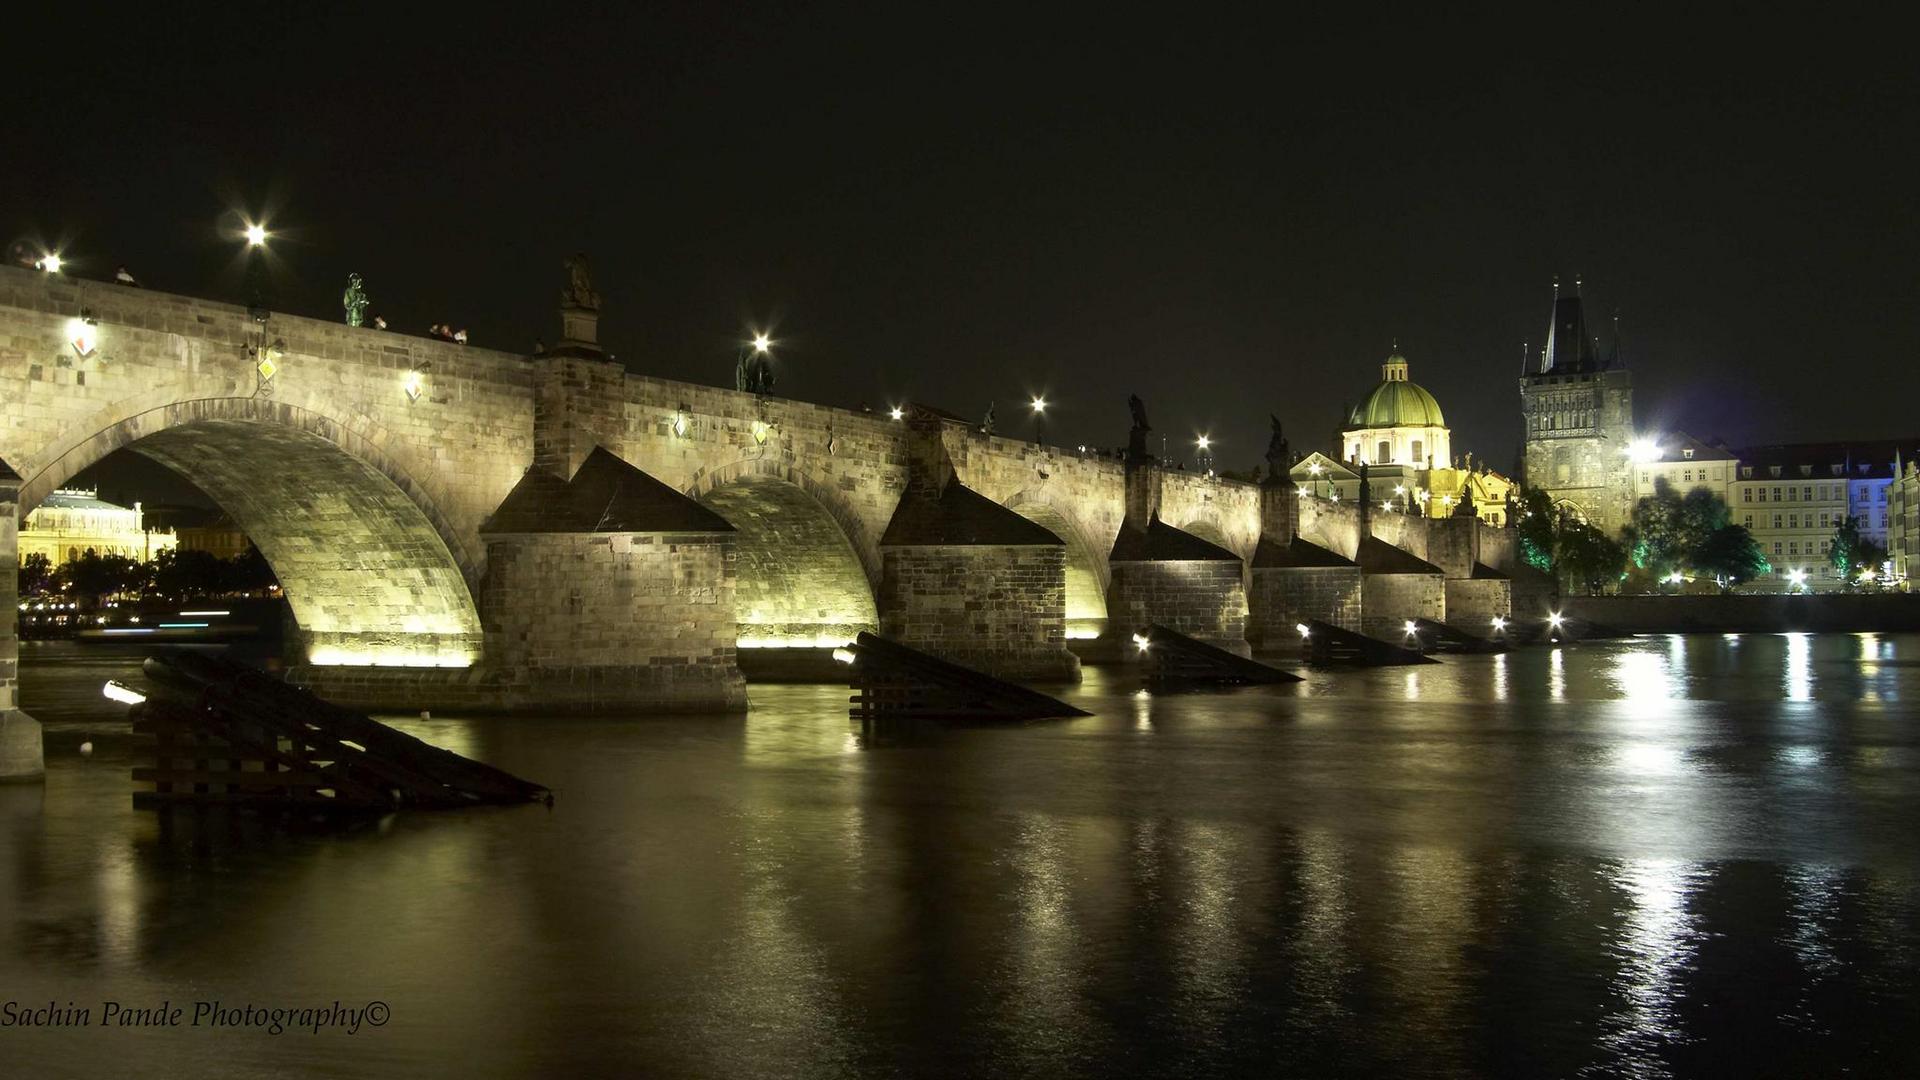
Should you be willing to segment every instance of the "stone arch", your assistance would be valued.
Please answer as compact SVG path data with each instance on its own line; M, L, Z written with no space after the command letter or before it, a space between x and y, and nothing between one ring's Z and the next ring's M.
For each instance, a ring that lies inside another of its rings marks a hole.
M1229 542L1224 528L1217 518L1209 515L1196 518L1180 526L1181 531L1200 538L1229 551L1236 551L1235 545Z
M1106 593L1109 579L1109 568L1073 517L1044 496L1022 490L1006 501L1006 507L1047 529L1065 543L1066 590L1065 603L1066 633L1069 638L1095 638L1104 633L1107 621Z
M431 497L383 451L383 432L359 433L332 417L283 401L258 396L179 399L126 410L55 448L22 487L23 513L72 476L115 450L125 448L169 466L202 489L252 538L280 578L310 664L468 667L480 653L481 626L471 587L480 573Z
M780 461L757 458L701 473L685 492L735 526L737 642L741 648L820 647L843 644L861 631L878 628L875 584L878 573L877 549L865 540L865 529L833 496L801 472Z

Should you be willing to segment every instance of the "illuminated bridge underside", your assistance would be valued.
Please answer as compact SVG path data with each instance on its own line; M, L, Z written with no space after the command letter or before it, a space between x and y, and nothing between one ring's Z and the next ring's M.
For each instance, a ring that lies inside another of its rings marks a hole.
M703 494L699 500L735 526L739 648L840 646L862 631L877 628L878 620L872 588L850 541L825 508L801 487L772 478L744 477Z
M469 666L480 654L481 626L470 591L447 546L417 505L385 475L318 436L286 426L230 420L207 420L167 429L133 443L130 448L179 472L212 497L256 543L281 582L309 652L309 662L320 665Z
M1059 511L1044 503L1015 501L1009 508L1045 528L1065 542L1065 635L1071 639L1089 639L1099 637L1107 627L1106 588L1099 571L1099 562L1085 538Z

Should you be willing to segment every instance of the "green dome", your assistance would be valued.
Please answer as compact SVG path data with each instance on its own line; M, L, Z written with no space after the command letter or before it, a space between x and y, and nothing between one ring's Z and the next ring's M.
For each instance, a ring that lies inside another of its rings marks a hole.
M1383 380L1362 403L1350 412L1348 428L1366 428L1446 426L1439 403L1429 391L1407 379L1407 364L1404 358L1395 353L1383 367Z

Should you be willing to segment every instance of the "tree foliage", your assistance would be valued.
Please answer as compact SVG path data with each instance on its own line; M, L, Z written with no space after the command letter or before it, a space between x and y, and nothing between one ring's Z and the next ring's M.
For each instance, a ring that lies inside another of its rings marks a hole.
M1656 480L1655 493L1636 502L1626 534L1632 560L1635 566L1661 576L1682 568L1700 569L1696 557L1711 536L1730 524L1730 511L1722 498L1706 488L1695 488L1683 495L1677 494L1664 478Z
M116 554L101 555L94 548L88 548L76 558L70 560L58 569L56 576L60 591L81 600L97 602L108 595L143 591L149 578L149 567L136 559Z
M1517 527L1520 549L1523 559L1537 570L1548 572L1553 571L1557 520L1558 516L1547 493L1539 489L1529 489L1525 495Z
M1848 516L1836 529L1830 547L1830 562L1845 581L1855 582L1859 571L1878 568L1886 557L1886 549L1860 534L1858 517Z
M1758 544L1744 526L1730 524L1717 529L1707 537L1693 554L1692 565L1696 571L1712 577L1725 591L1771 573L1773 568Z
M1591 592L1605 585L1618 581L1627 564L1628 556L1625 547L1596 528L1585 523L1569 521L1561 526L1556 537L1555 560L1558 569L1570 579L1583 585Z
M18 570L17 577L18 595L23 597L50 590L54 585L54 574L49 558L43 552L32 552L24 558Z

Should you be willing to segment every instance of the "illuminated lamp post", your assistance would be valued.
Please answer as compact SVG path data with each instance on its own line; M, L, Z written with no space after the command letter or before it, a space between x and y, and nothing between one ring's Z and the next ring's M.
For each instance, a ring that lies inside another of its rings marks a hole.
M1203 433L1198 435L1195 440L1197 451L1197 465L1202 473L1209 476L1213 475L1213 456L1211 452L1211 440L1209 436Z
M1030 403L1035 429L1034 443L1039 446L1044 440L1044 420L1047 403L1044 396L1036 395Z

